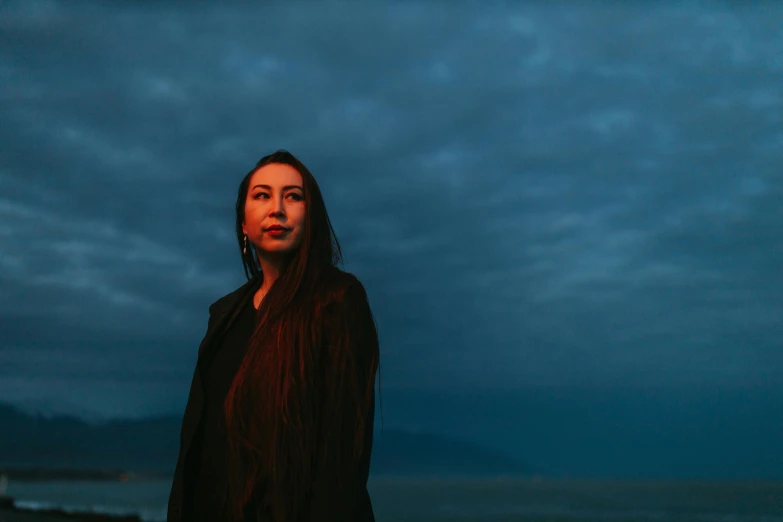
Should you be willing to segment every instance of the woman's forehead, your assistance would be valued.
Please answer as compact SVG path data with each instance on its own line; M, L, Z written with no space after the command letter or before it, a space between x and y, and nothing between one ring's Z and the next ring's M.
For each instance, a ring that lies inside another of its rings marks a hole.
M263 166L254 172L250 180L250 187L252 188L256 185L266 185L272 188L281 188L290 185L302 186L302 176L293 166L286 164L273 163Z

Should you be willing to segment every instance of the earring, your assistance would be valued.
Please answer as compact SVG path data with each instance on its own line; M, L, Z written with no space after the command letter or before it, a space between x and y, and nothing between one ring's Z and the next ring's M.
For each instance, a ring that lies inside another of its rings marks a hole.
M244 235L244 240L243 255L246 255L247 253L247 235Z

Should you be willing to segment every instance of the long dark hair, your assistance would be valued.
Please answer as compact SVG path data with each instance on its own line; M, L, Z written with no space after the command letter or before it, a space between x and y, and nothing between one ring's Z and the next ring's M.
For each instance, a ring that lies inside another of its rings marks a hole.
M258 323L225 401L226 424L229 454L227 461L228 507L235 520L241 520L251 504L267 506L276 520L288 522L303 520L310 485L314 479L315 451L318 436L319 417L315 401L320 397L335 395L336 391L323 388L338 380L322 378L318 370L325 368L346 368L345 362L325 362L321 348L323 310L350 278L335 266L342 263L342 252L328 216L321 192L313 176L301 161L285 150L279 150L258 161L240 183L236 205L236 229L240 252L244 246L242 225L250 178L259 168L272 163L292 165L302 176L305 207L305 222L300 246L289 258L279 276L268 291L258 311ZM357 410L357 427L354 436L356 455L361 451L362 433L367 421L363 416L373 395L372 382L367 390L351 389L351 396L364 398ZM253 247L241 255L247 279L257 277L262 283L263 275ZM376 353L373 366L379 363ZM352 331L340 333L350 337Z

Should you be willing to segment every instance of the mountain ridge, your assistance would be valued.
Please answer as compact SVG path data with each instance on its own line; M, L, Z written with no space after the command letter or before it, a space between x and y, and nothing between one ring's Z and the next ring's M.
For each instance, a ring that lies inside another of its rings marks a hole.
M158 473L173 472L179 448L179 433L182 418L172 415L163 415L138 419L114 419L96 423L66 415L44 415L26 412L10 404L0 402L0 426L5 427L0 433L0 467L10 468L63 469L116 469ZM498 474L525 475L534 473L532 467L498 450L450 435L418 432L399 428L376 429L371 466L372 473L417 475L424 474L464 474L469 475Z

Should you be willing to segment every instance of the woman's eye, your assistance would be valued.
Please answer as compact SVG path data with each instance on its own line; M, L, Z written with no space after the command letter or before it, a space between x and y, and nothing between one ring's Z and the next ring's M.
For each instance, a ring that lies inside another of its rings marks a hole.
M297 193L289 193L288 196L292 196L296 201L300 201L303 199L302 195L301 195ZM270 196L266 193L258 193L253 196L254 199L258 199L263 196L268 198Z

